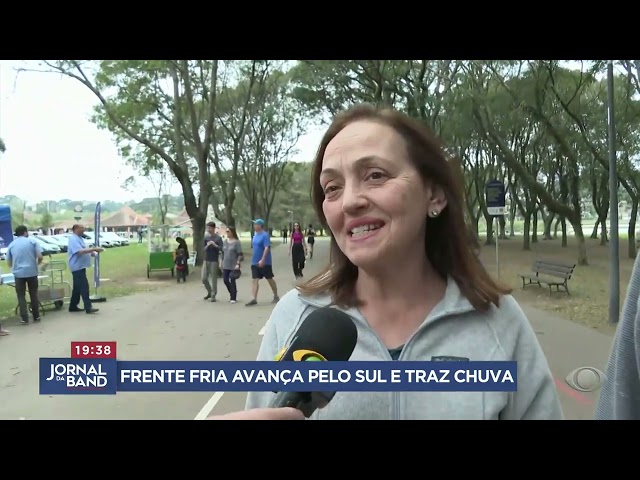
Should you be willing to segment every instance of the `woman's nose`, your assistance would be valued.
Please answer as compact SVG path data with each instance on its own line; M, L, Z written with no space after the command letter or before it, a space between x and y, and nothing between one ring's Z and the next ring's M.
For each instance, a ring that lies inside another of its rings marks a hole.
M348 182L344 188L342 198L342 209L344 213L353 213L367 207L369 203L366 197L365 192L361 185L355 182Z

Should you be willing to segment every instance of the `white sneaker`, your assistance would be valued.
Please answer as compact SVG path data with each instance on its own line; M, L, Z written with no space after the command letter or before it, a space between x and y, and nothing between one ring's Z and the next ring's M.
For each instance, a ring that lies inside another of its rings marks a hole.
M230 304L234 304L237 303L235 300L230 300Z

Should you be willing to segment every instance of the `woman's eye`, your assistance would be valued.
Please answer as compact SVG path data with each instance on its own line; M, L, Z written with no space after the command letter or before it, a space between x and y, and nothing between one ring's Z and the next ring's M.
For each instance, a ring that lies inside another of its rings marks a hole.
M327 195L336 191L338 187L336 186L328 186L324 188L324 192L326 196Z
M385 174L384 173L379 171L374 171L376 172L372 172L367 176L367 180L379 180L385 178Z

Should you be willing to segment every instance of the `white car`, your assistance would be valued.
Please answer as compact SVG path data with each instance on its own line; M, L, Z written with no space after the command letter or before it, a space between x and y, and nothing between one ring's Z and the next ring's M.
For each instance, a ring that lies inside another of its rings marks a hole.
M129 246L129 240L125 238L120 236L114 232L103 232L100 235L101 241L102 243L102 238L109 242L116 246Z
M106 248L110 248L114 246L114 244L110 241L105 238L103 233L101 233L99 239L100 247ZM88 241L95 245L95 232L85 232L84 235L90 240Z

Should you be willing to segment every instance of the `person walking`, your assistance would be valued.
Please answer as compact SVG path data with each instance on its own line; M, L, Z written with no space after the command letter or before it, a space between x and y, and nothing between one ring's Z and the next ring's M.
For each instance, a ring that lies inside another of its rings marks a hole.
M180 283L181 279L184 284L186 281L187 274L188 268L188 257L185 252L184 248L179 248L175 257L174 262L176 270L177 283Z
M222 263L223 277L223 281L230 295L230 303L234 305L237 301L237 290L236 281L239 277L240 273L241 263L243 259L242 245L238 237L236 229L232 227L228 227L226 231L226 239L223 244L223 258Z
M69 238L68 245L68 261L73 281L72 292L69 305L69 312L78 312L83 310L78 307L80 299L82 299L85 312L92 315L100 310L93 307L90 298L90 289L86 271L91 265L91 258L105 250L100 247L95 247L87 248L83 236L85 229L81 224L75 224L72 228L72 234Z
M305 264L305 260L307 252L307 247L304 236L299 223L295 223L293 227L289 249L289 256L291 256L294 275L296 279L303 277L303 271Z
M218 274L220 254L223 248L223 243L222 239L216 232L216 225L214 221L207 224L207 235L204 240L204 252L205 258L202 267L202 282L208 292L204 299L212 302L216 302Z
M188 247L186 242L183 238L179 236L175 239L178 245L176 249L174 250L173 254L174 264L176 259L179 254L180 249L182 249L188 261L190 256ZM186 268L184 272L185 277L189 275L189 266L187 261Z
M312 224L309 224L307 231L307 240L309 256L309 260L313 258L313 251L315 240L315 236L316 234Z
M9 335L10 332L2 327L2 324L0 324L0 336L5 336ZM0 265L0 284L1 286L3 282L2 277L2 269Z
M7 264L12 270L15 281L15 287L21 320L21 324L26 325L29 323L29 317L26 296L27 288L29 292L31 310L34 322L41 321L40 312L40 305L38 295L38 267L44 258L40 246L28 238L29 234L26 225L19 225L15 231L15 239L9 244L6 255L6 260Z
M273 293L273 299L272 303L277 303L279 298L272 268L272 262L270 238L268 234L264 229L264 220L260 219L253 220L254 228L254 235L252 239L252 248L253 252L251 265L252 279L252 300L247 303L246 306L252 306L257 305L257 297L259 289L259 279L266 279Z

